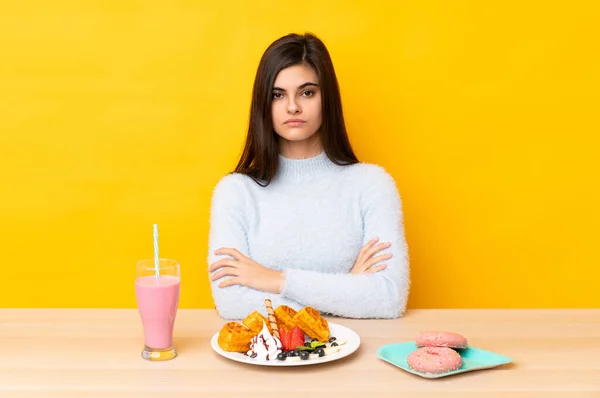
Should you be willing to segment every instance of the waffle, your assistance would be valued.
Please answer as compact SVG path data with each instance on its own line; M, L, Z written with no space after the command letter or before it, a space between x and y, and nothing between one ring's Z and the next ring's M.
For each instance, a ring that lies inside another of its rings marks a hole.
M274 311L277 322L279 329L285 328L291 331L296 325L293 319L297 312L292 308L284 305L279 305Z
M245 326L236 322L227 322L222 328L218 337L218 345L225 351L246 353L249 349L250 342L255 334Z
M306 334L311 338L315 338L322 342L324 342L328 340L330 332L327 320L322 317L321 316L318 311L311 307L305 307L296 313L293 319L294 323Z
M248 328L255 334L260 333L263 328L263 323L267 325L270 334L272 333L272 329L268 320L262 314L257 311L254 311L247 316L243 321L242 324Z

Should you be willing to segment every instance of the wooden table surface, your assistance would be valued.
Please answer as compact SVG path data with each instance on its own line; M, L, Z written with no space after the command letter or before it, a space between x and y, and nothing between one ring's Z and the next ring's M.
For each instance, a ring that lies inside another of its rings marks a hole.
M175 360L164 362L147 362L139 356L144 340L137 310L85 309L0 309L0 398L56 397L66 398L127 397L225 397L264 398L341 396L348 397L531 397L600 397L600 310L411 310L398 320L356 320L329 318L333 322L349 327L361 335L361 346L354 354L341 360L317 365L282 368L255 366L232 361L215 354L210 345L210 338L224 323L213 310L179 310L175 327L175 345L179 355ZM514 363L492 369L476 371L438 379L427 379L415 376L377 358L375 354L378 347L386 344L413 340L418 332L427 329L449 330L465 334L471 345L512 357Z

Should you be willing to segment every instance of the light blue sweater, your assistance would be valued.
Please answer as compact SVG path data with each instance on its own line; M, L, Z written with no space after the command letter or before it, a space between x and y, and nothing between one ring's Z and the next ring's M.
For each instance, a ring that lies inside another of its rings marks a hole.
M364 163L347 166L334 165L323 152L315 157L299 160L280 157L280 167L274 180L266 187L261 187L248 176L236 173L227 175L219 181L214 191L211 208L208 264L222 258L212 252L220 247L234 248L265 267L284 271L285 281L281 294L270 294L239 285L223 288L217 286L223 279L211 283L212 295L221 318L240 320L256 309L265 316L264 299L271 298L274 308L283 303L297 310L305 306L311 306L322 313L351 318L399 318L405 311L409 288L409 270L408 251L404 233L401 201L394 179L380 166ZM380 253L392 252L392 258L385 261L387 268L374 274L354 275L350 273L360 250L367 242L378 236L381 242L391 242L391 247Z

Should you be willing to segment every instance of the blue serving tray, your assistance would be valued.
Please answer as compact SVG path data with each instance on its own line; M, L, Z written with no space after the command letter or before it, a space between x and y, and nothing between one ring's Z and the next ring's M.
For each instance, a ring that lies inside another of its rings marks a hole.
M461 355L463 362L462 367L456 370L447 372L440 374L432 374L422 373L414 370L409 367L407 362L407 358L410 353L417 349L416 345L412 340L411 342L398 343L381 346L377 351L377 357L402 369L410 373L427 378L439 378L476 370L488 369L512 362L512 358L471 346L465 349L455 349Z

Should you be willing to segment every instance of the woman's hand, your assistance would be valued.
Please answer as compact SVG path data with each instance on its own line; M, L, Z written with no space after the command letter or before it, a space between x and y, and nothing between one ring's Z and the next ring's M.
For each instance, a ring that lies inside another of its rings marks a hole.
M375 245L379 239L375 238L367 243L360 251L357 259L350 273L352 274L375 273L384 270L387 266L386 264L374 265L380 262L386 260L392 257L391 253L375 256L375 254L390 247L391 243L388 242Z
M212 273L213 271L220 270L211 276L211 280L215 281L226 276L232 277L221 282L218 286L222 288L234 285L241 285L265 292L279 294L283 288L284 278L282 272L265 267L240 253L238 250L229 248L222 248L215 251L216 255L228 255L233 258L223 258L215 262L209 266L208 271Z

